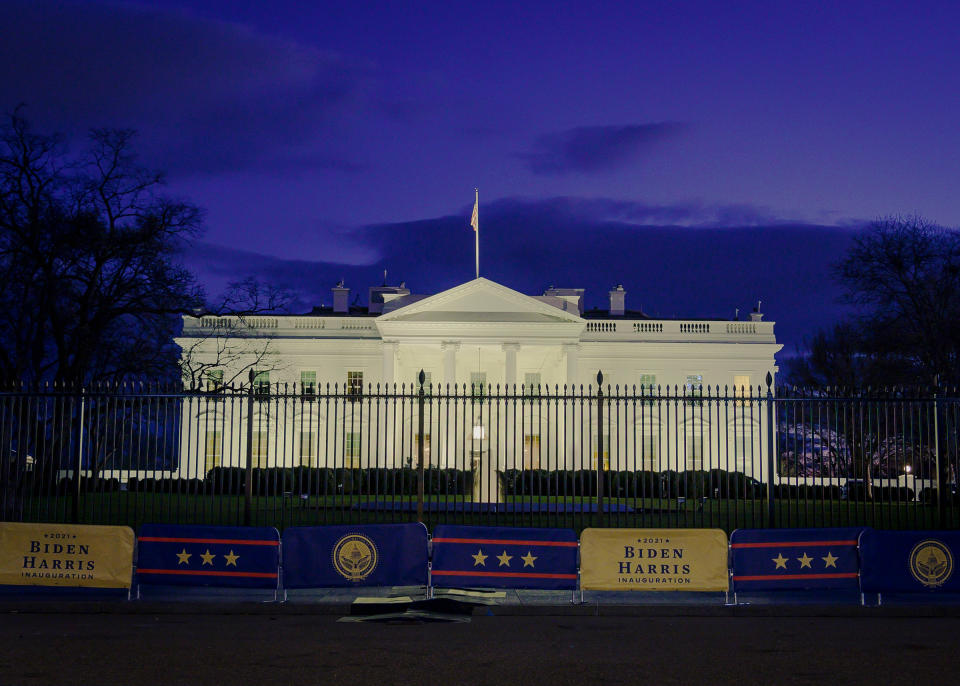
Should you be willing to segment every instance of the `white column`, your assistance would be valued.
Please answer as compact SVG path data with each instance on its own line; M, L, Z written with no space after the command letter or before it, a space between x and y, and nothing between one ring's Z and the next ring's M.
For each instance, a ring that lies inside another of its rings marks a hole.
M398 344L395 342L384 342L382 345L382 383L386 386L388 385L392 387L395 381L395 367Z
M441 343L441 349L443 353L443 373L444 377L442 382L445 386L449 384L452 391L452 387L456 382L456 353L460 347L460 343L446 341Z
M565 344L563 346L566 359L566 383L568 388L577 383L578 378L579 344Z
M505 353L505 383L508 389L512 391L515 384L517 384L517 354L520 348L519 343L504 343L501 348Z

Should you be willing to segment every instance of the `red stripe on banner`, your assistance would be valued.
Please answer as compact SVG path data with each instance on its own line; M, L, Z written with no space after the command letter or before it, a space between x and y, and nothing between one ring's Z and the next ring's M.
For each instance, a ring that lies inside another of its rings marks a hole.
M278 573L238 572L214 571L162 569L137 569L138 574L155 574L178 575L210 576L231 577L273 578L277 578Z
M766 575L733 576L733 581L759 581L775 579L792 580L815 579L833 579L856 578L858 575L857 571L848 573L816 574Z
M432 576L465 576L513 578L532 578L555 579L577 579L577 574L550 574L538 573L504 572L456 571L432 570Z
M792 541L772 542L763 542L741 543L731 544L731 548L766 548L789 547L824 546L856 546L858 542L855 540L834 540L832 541L804 541L796 542Z
M213 539L191 538L151 537L139 537L137 541L144 542L183 543L227 544L236 545L279 546L279 541L236 539Z
M435 538L431 540L435 543L453 543L476 544L505 545L538 546L567 547L578 547L577 541L570 542L564 541L541 541L519 540L479 539L450 538Z

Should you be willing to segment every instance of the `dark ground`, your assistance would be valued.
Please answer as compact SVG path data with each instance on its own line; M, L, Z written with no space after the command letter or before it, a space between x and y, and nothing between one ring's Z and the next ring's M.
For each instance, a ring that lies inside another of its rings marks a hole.
M494 617L481 607L468 623L389 624L336 622L348 609L344 607L147 605L73 607L51 604L39 607L0 608L0 684L214 684L221 686L277 684L509 684L517 686L607 684L871 684L949 685L960 682L960 612L956 607L915 610L846 608L655 608L603 607L598 617L595 608L493 608Z

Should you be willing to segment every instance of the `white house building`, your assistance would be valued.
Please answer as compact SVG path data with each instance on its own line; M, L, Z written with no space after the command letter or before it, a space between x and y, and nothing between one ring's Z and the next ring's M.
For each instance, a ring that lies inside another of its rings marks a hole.
M255 369L255 385L281 391L271 400L253 404L253 466L397 467L417 462L421 440L428 465L472 470L477 500L499 499L498 471L509 469L564 469L673 470L722 468L762 478L761 449L766 431L759 404L739 396L756 396L767 375L776 373L774 324L755 311L748 320L659 320L626 308L626 292L619 286L609 292L609 309L584 312L584 289L552 289L532 297L482 277L430 296L416 295L401 285L370 288L367 307L350 306L350 290L341 285L333 289L333 305L306 314L258 316L243 320L233 317L185 317L183 334L177 341L184 351L184 365L214 383L246 382L247 369ZM246 465L247 414L214 400L184 406L179 476L202 477L211 466ZM421 369L426 376L424 429L421 437L416 382ZM606 403L601 409L595 399L597 372L602 372ZM723 401L697 400L698 395L713 396L719 386Z

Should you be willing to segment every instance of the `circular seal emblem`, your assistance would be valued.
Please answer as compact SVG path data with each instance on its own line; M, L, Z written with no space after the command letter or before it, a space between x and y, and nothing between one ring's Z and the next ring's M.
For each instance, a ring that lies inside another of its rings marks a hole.
M920 583L929 588L936 588L944 584L952 575L954 563L952 555L949 548L941 542L933 539L927 539L917 544L912 550L909 557L909 568L911 573Z
M362 581L372 573L378 564L378 554L376 546L370 538L359 534L348 534L337 541L333 548L332 555L332 563L337 572L346 579L353 582Z

